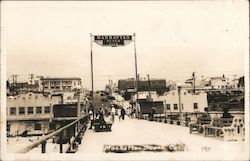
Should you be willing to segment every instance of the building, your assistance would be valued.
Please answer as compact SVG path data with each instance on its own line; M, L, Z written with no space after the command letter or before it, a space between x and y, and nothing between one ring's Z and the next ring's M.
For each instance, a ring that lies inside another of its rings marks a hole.
M180 87L175 90L170 90L172 91L167 92L162 96L160 96L159 100L162 100L164 103L164 110L165 114L168 118L175 119L186 120L188 120L192 122L196 120L199 115L205 112L208 107L207 94L204 92L189 93L188 91Z
M160 100L164 101L165 106L166 108L166 112L179 113L180 111L186 113L190 113L203 112L206 110L204 109L208 107L207 94L204 92L190 93L189 94L187 90L183 89L179 91L178 90L172 90L168 92L167 92L162 96L160 96Z
M168 91L168 89L166 85L166 80L164 79L153 79L147 80L149 79L144 79L140 78L142 79L138 80L138 90L139 92L146 91L156 91L157 93L157 94L161 95ZM125 99L125 100L129 100L130 99L132 95L134 95L136 91L135 90L136 82L134 78L129 78L131 79L119 80L118 83L118 90L122 95Z
M52 115L52 114L51 110L54 104L57 104L62 102L62 100L60 96L53 96L55 97L47 96L42 95L44 94L36 93L29 92L27 93L8 97L7 100L7 110L6 108L7 116L7 132L9 136L13 136L22 135L25 131L27 134L34 135L39 135L47 133L49 129L49 123L51 119Z
M224 77L224 74L223 77L211 77L210 80L210 85L212 88L213 89L225 89L229 87L229 79Z
M58 91L73 91L77 89L82 86L81 78L42 78L43 91L46 92L50 92L50 93Z

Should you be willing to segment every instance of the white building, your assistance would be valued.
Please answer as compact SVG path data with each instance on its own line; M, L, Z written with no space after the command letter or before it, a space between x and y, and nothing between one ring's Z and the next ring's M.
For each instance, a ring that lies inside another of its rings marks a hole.
M43 88L44 92L48 92L63 91L73 91L77 89L82 85L81 78L43 78L42 80Z
M61 97L55 97L45 96L42 94L29 92L29 93L17 95L18 96L12 96L8 98L7 99L7 106L6 110L7 114L7 131L9 135L18 135L22 134L22 133L27 130L29 134L30 133L35 134L40 134L47 133L48 131L49 125L49 121L52 116L52 108L54 104L57 104L62 102Z
M172 90L168 92L167 92L162 96L158 99L164 101L165 107L166 112L178 113L180 112L189 113L204 112L204 108L208 107L207 96L208 95L204 92L190 93L187 92L187 90L182 89L179 94L178 90Z
M155 91L151 91L150 93L151 97L151 100L156 101L163 101L166 113L172 113L172 114L176 113L176 114L181 112L186 113L198 113L205 112L205 110L204 109L208 107L207 95L208 94L204 92L188 93L188 90L184 89L181 89L180 92L180 96L178 90L179 89L175 89L165 93L163 96L159 96ZM138 99L144 99L144 100L149 98L149 92L147 91L143 91L145 92L138 92ZM136 95L134 95L133 98L134 102L136 99ZM181 110L180 108L181 106Z
M210 80L210 85L212 88L213 89L225 89L229 87L229 79L224 77L211 77Z

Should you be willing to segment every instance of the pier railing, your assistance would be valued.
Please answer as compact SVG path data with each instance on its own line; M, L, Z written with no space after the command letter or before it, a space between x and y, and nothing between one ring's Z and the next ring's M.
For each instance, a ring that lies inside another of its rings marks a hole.
M36 147L40 145L41 145L41 151L42 153L46 153L46 144L47 140L52 139L53 139L56 137L58 137L58 143L60 147L60 153L68 153L73 152L77 150L77 145L80 144L81 144L81 140L84 133L86 129L86 127L88 120L88 116L86 115L66 125L47 135L27 146L17 151L19 153L26 153L30 151ZM68 140L66 144L63 141L63 136L65 132L65 131L69 131L71 135ZM64 147L62 146L65 145Z

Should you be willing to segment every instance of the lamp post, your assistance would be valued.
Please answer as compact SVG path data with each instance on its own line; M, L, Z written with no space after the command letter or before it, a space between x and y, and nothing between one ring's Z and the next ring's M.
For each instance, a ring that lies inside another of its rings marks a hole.
M80 119L81 115L80 112L81 114L81 104L80 99L81 93L80 95L81 91L80 87L77 87L77 118L78 120ZM80 122L79 120L78 122L77 126L79 127L77 127L79 131L80 129Z

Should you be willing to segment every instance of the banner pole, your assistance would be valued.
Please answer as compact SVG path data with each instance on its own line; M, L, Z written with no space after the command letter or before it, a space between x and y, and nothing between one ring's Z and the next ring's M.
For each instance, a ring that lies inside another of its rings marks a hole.
M91 53L91 80L92 92L91 90L92 104L94 108L94 88L93 73L93 54L92 50L93 46L92 41L92 33L90 33L90 37L91 45L90 43ZM94 119L95 117L94 116L95 110L93 109L92 108L93 112L92 110L93 114Z
M136 47L136 43L135 38L136 40L136 34L134 33L133 37L134 35L134 47L135 61L135 71L136 85L136 108L137 114L138 116L137 116L139 120L139 114L138 101L138 77L137 64L137 60Z

